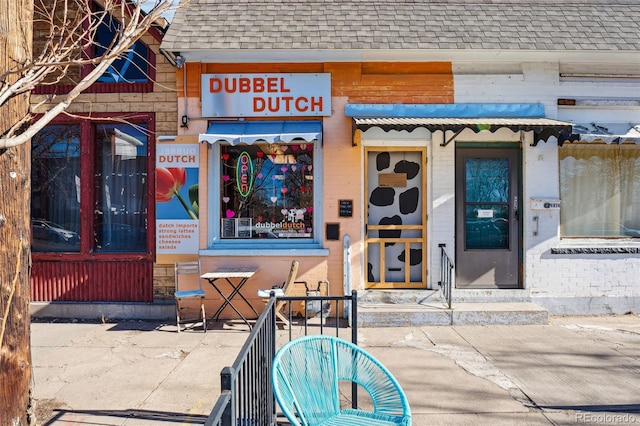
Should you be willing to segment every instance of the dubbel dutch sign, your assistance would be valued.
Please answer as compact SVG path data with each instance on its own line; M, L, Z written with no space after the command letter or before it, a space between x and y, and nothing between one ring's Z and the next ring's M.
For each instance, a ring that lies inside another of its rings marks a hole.
M331 116L331 78L329 73L306 73L284 74L202 74L202 113L203 117L312 116Z

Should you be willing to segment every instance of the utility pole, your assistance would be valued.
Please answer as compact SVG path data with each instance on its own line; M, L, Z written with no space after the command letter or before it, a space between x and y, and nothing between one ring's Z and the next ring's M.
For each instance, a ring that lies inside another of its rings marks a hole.
M33 424L35 419L30 414L30 391L32 372L30 344L30 312L29 308L30 294L29 272L30 266L30 141L17 146L0 150L0 384L0 425L19 426ZM33 2L29 0L0 0L0 84L5 85L15 82L21 75L5 73L19 63L24 63L31 57L33 10ZM0 137L26 116L29 109L29 92L10 98L0 109Z

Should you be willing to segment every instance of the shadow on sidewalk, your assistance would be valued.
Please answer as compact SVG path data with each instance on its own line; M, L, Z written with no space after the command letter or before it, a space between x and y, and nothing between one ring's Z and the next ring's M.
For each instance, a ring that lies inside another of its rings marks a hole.
M56 409L54 415L44 423L40 423L44 426L49 426L54 425L61 421L64 424L80 423L93 424L102 424L100 419L113 418L143 420L156 423L175 424L205 424L208 415L179 413L173 412L131 409L123 410L74 410ZM116 424L110 422L107 424Z

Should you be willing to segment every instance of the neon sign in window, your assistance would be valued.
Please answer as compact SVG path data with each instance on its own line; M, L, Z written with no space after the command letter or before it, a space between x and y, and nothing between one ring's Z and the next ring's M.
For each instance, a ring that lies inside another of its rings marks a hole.
M256 144L248 146L221 146L221 153L220 202L221 210L221 234L223 238L249 239L264 238L282 239L293 238L313 238L313 205L314 191L313 168L313 143L304 143L284 144Z
M250 195L252 189L254 177L253 172L253 164L249 155L246 151L243 151L238 158L236 170L236 180L237 190L240 196L245 198Z

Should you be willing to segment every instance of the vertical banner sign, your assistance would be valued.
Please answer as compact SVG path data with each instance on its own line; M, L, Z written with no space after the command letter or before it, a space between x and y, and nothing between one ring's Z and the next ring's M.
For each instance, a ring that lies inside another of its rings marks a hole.
M198 229L199 221L198 196L199 146L195 144L157 144L156 171L156 254L197 254L199 247L198 241L199 235Z

